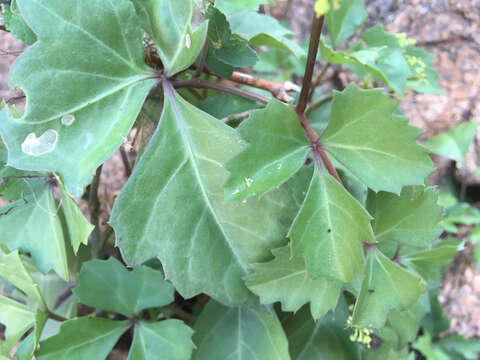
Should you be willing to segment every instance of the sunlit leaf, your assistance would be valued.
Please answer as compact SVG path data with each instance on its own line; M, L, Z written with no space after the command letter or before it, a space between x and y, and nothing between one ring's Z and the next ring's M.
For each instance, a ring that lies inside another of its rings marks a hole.
M260 5L268 3L269 0L244 0L240 1L236 0L216 0L215 3L215 7L221 11L226 14L231 14L236 12L240 12L246 10L250 10L257 11Z

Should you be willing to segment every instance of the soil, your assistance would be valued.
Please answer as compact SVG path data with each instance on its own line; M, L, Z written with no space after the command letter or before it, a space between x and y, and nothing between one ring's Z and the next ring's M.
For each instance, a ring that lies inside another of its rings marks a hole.
M389 31L406 33L408 37L416 39L418 44L436 55L435 66L440 75L439 82L445 90L445 95L436 96L408 93L402 103L402 109L413 124L423 129L427 138L449 129L464 121L477 118L480 113L480 1L472 0L366 0L369 16L366 27L380 22L384 23ZM459 254L447 270L440 297L446 313L452 318L452 331L458 332L468 337L480 337L480 273L471 257L472 247L467 245L467 250ZM291 0L279 2L277 7L265 6L264 11L289 22L294 30L296 39L301 39L309 30L313 0ZM113 201L125 182L124 166L118 151L104 166L101 181L102 196L107 204L103 210L103 217L107 219ZM8 88L8 71L16 56L9 53L23 50L22 44L7 33L0 31L0 99L11 99L20 95L21 91L14 91ZM480 160L480 134L477 134L476 143L469 153L466 166L457 170L459 181L479 186L480 180L471 174L478 168ZM437 183L445 173L450 162L439 158L435 160L440 170L431 179L431 183ZM122 359L124 354L119 354L111 359Z

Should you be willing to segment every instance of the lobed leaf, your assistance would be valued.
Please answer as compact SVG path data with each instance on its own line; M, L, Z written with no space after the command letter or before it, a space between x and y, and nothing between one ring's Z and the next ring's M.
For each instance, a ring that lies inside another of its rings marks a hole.
M198 349L194 352L193 360L220 360L234 358L240 360L248 360L256 358L267 360L285 360L290 359L288 351L288 342L281 325L275 313L268 313L244 306L231 308L223 306L211 300L204 309L194 326L194 334L193 339Z
M328 152L332 155L370 188L376 192L383 190L399 194L403 186L419 184L423 185L425 177L434 169L432 162L425 150L415 142L420 133L418 129L408 125L407 120L399 116L393 114L397 103L380 89L368 90L363 90L352 84L341 93L336 92L333 99L331 119L322 141Z
M461 123L453 129L445 133L432 137L421 144L434 153L454 160L464 164L466 155L475 137L478 125L475 121L467 121Z
M36 42L37 38L34 32L30 28L23 18L21 13L18 8L17 1L13 0L9 3L11 4L4 3L1 5L2 11L2 18L6 29L17 39L18 39L28 46L33 44Z
M329 35L332 40L333 45L336 47L342 42L354 34L357 28L363 25L368 15L364 5L364 0L342 0L339 4L338 8L328 12L325 16L325 22L327 26Z
M72 290L79 301L87 305L104 310L116 312L129 317L139 313L144 309L163 306L173 302L174 298L174 289L169 283L165 281L162 272L145 266L138 267L129 272L116 258L112 257L105 261L94 260L84 263L79 274L78 285Z
M377 249L373 248L367 252L367 259L366 274L358 297L355 306L353 314L353 323L359 326L364 327L382 328L387 320L388 312L393 309L401 311L405 310L416 302L421 294L425 291L423 280L390 260Z
M56 360L60 359L79 360L89 359L92 360L104 360L116 343L122 334L128 329L130 325L128 321L114 321L102 318L84 317L69 320L62 323L59 333L41 342L40 347L36 354L36 359L41 360Z
M323 171L316 169L302 207L290 229L288 235L291 240L292 256L301 255L305 258L307 269L313 278L322 277L343 282L348 282L354 277L355 273L363 273L365 263L362 242L373 242L373 234L370 224L371 217L358 201L349 194L342 185L337 182L333 177Z
M304 259L300 257L290 257L290 250L288 246L271 251L275 258L271 261L267 263L252 264L252 269L254 271L245 278L245 282L248 288L254 293L260 297L260 303L267 305L279 301L281 302L283 311L296 312L306 303L310 303L311 313L314 319L318 319L336 307L340 295L341 283L323 278L312 279L306 268Z
M87 7L82 0L65 1L61 0L18 0L19 7L26 20L39 37L37 43L25 51L15 62L10 73L10 86L22 88L27 96L26 112L22 118L16 118L6 109L0 110L0 133L9 151L9 164L20 169L58 172L64 181L68 191L75 196L80 196L85 185L89 183L96 168L112 155L124 140L132 126L147 94L154 82L153 73L145 64L141 29L133 6L129 0L106 1L100 0L89 0ZM73 17L71 9L76 9Z
M27 179L23 179L29 192L25 194L23 198L0 208L0 243L4 244L12 251L19 250L31 253L33 260L40 271L46 273L52 269L64 279L69 279L69 271L67 261L67 254L62 226L57 205L48 184L44 180L41 186L33 187Z
M238 129L240 135L251 145L241 153L227 163L227 168L231 174L225 185L225 197L229 200L242 200L253 195L260 195L271 189L279 186L296 173L305 162L307 155L310 150L308 141L299 123L295 110L290 106L274 100L264 109L253 111L248 119L241 124Z
M148 360L162 357L160 358L175 360L189 360L195 347L191 339L193 332L191 328L185 325L181 320L171 319L158 322L150 323L142 321L135 326L135 330L133 342L128 356L128 360Z
M442 218L442 208L437 204L438 196L438 191L434 188L410 187L406 187L402 189L400 196L391 193L383 192L375 193L369 191L367 202L367 208L369 212L374 218L372 225L377 241L396 241L408 245L418 247L426 247L432 244L443 231L440 222Z
M224 303L233 305L244 302L250 296L241 278L248 273L249 264L265 260L270 255L270 249L282 245L285 231L296 208L289 192L280 190L259 199L251 199L246 203L225 202L223 185L229 175L223 165L244 148L244 143L234 130L186 102L173 89L169 83L165 83L165 104L160 124L146 152L136 167L133 175L115 202L111 220L117 236L117 243L127 263L137 265L150 258L157 256L163 264L166 278L170 280L183 297L188 298L204 292Z

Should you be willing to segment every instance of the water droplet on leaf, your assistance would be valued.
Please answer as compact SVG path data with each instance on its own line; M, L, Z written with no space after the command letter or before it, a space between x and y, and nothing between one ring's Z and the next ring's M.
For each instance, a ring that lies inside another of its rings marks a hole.
M277 166L277 170L281 170L282 166L282 164L280 164Z
M32 156L40 156L48 153L54 150L56 146L58 139L58 132L52 129L48 129L38 138L35 133L29 133L26 137L21 146L22 151L26 154Z
M247 187L250 187L252 185L253 181L253 179L249 178L245 178L245 182Z
M70 126L74 123L75 119L75 116L71 114L66 114L68 115L64 115L61 119L61 123L66 126Z
M190 34L187 34L186 37L186 46L189 50L191 46L191 38Z

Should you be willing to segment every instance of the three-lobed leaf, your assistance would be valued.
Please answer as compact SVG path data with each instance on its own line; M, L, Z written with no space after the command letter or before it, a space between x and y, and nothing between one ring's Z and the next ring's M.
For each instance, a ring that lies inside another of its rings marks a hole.
M242 200L253 195L260 195L275 187L279 186L290 178L304 164L309 150L309 142L300 125L295 110L290 106L277 101L271 101L265 109L253 111L249 118L238 127L239 134L250 144L244 151L227 163L227 169L232 173L225 185L225 197L229 200Z
M354 277L355 273L363 273L365 261L363 251L363 242L373 242L373 234L370 224L371 217L358 201L340 184L331 175L327 174L323 170L315 169L311 183L302 206L289 231L288 235L291 240L292 255L301 255L305 258L307 269L313 278L322 277L343 282L348 282Z
M130 317L141 312L144 309L163 306L173 302L174 298L174 290L172 285L165 281L162 272L144 265L129 271L117 260L112 257L105 261L95 260L84 263L79 274L78 285L72 290L81 303L104 310L116 312Z
M180 97L166 81L164 109L159 127L129 181L115 202L111 220L117 236L117 243L127 263L137 265L152 257L158 257L163 264L166 277L184 297L188 298L203 292L226 304L240 304L250 296L241 278L248 273L250 263L266 260L270 255L270 249L283 245L285 232L296 206L292 201L291 194L281 189L270 193L261 199L250 199L245 203L225 202L223 185L228 177L224 164L244 148L244 142L236 131L196 108Z
M388 312L392 309L401 310L405 310L414 304L422 293L425 292L425 287L422 279L392 261L375 248L368 249L367 258L366 273L355 306L353 314L353 323L362 327L382 328L387 320Z
M65 1L61 0L18 0L18 4L26 20L39 37L37 43L25 51L15 62L10 73L9 80L11 87L20 87L27 95L26 111L23 117L17 118L6 108L0 111L0 133L9 151L9 165L22 169L59 172L69 193L77 197L83 193L83 187L90 182L97 167L110 157L123 142L132 126L147 94L154 82L154 72L145 65L140 23L130 0L105 1L101 0L90 0L87 7L82 0ZM71 9L77 9L73 17Z
M267 263L252 264L252 273L245 278L245 282L248 288L254 293L260 297L260 302L267 305L278 301L281 303L283 311L296 312L306 303L310 303L311 312L313 319L318 319L336 307L338 299L340 295L341 283L337 281L324 278L320 278L312 279L306 268L305 262L302 257L295 257L291 258L289 246L273 250L272 251L275 258Z
M404 185L423 184L425 178L433 169L433 164L426 151L415 141L421 133L418 129L410 126L405 118L393 114L397 105L395 101L390 99L381 89L364 90L352 85L340 93L335 92L332 107L331 120L321 140L328 152L332 155L358 178L374 191L383 190L399 194Z

